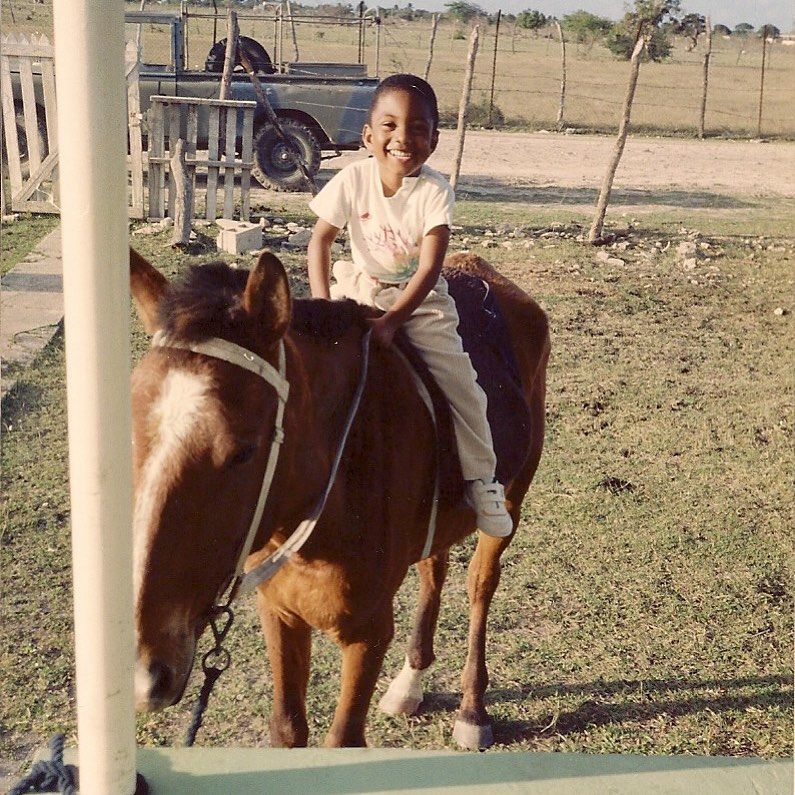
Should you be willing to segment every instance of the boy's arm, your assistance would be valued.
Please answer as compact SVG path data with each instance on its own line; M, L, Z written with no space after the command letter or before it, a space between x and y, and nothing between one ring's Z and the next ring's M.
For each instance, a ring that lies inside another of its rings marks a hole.
M423 238L420 246L419 267L391 308L381 317L370 321L370 326L376 339L386 347L390 344L396 332L420 305L435 286L439 278L450 238L450 229L445 224L432 228Z
M331 247L339 232L338 228L322 219L317 219L307 251L309 283L312 297L330 299L329 285L330 281L331 255Z

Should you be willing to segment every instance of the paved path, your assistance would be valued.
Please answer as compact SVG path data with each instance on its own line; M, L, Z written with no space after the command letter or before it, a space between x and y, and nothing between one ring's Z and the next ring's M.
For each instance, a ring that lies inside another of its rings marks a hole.
M0 284L0 360L3 366L0 390L3 397L13 385L20 366L27 366L51 339L63 317L61 241L60 228L56 227L13 269L2 277Z

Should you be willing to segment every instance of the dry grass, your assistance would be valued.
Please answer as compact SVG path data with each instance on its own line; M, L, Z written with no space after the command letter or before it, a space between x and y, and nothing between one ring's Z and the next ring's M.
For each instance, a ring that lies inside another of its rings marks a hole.
M500 32L494 100L510 125L532 129L554 126L557 117L560 73L559 42L527 33L514 35L511 23L505 23ZM701 98L704 43L688 53L685 40L677 40L672 60L661 64L648 63L642 67L633 114L633 128L669 134L696 132ZM746 39L715 37L706 120L707 134L750 135L756 134L761 70L761 41L753 37ZM591 48L570 43L568 47L566 126L601 131L616 129L627 80L627 66L598 44ZM795 48L776 43L768 49L762 131L765 136L795 136L792 106L795 96ZM389 17L382 24L381 75L400 70L423 74L428 55L429 20L409 22ZM447 22L440 24L430 77L439 95L442 109L451 117L457 110L468 43L466 38L454 38L458 26ZM357 61L358 34L355 28L325 27L303 24L297 27L300 56L305 61ZM49 3L15 0L15 23L10 20L9 5L2 8L4 30L51 31L51 9ZM489 103L495 26L484 26L472 97L476 103ZM192 19L189 24L189 62L200 69L213 39L212 21ZM168 33L163 27L144 26L144 60L163 63L168 59ZM273 54L275 35L273 22L242 20L241 33L257 39ZM370 72L375 73L375 32L370 28L366 50ZM283 50L292 57L290 38L286 31ZM224 21L219 22L218 38L225 36ZM138 3L129 3L130 10L138 9Z

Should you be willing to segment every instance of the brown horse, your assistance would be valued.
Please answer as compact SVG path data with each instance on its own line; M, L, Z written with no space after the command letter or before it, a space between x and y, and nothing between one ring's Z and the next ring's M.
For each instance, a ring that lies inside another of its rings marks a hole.
M178 347L153 347L136 366L132 379L135 498L134 528L137 650L136 695L138 709L155 710L176 703L182 696L211 606L231 577L254 511L279 414L276 388L241 366L184 347L211 337L230 341L277 367L282 349L290 393L283 408L283 440L271 487L246 566L251 568L273 551L312 510L326 483L362 364L362 326L353 324L335 341L291 328L292 305L286 273L276 257L264 253L250 274L221 265L198 267L186 284L172 285L142 257L131 251L131 286L136 308L148 332L164 334ZM422 699L421 676L434 660L433 641L450 546L476 530L474 515L466 506L439 507L431 555L421 560L434 494L435 460L433 420L396 351L373 347L361 403L322 516L306 545L271 579L257 587L257 604L271 662L274 694L269 736L273 746L305 746L308 736L305 700L310 664L311 627L321 629L342 648L341 691L326 746L363 746L367 711L393 630L393 598L412 563L420 574L419 605L404 668L380 702L388 713L414 712ZM458 255L450 263L489 282L507 322L532 419L532 441L522 470L505 490L515 529L521 505L540 459L544 427L546 366L550 348L546 317L535 301L477 257ZM494 741L483 698L487 686L485 621L500 575L500 555L510 541L480 534L469 569L470 630L462 681L463 697L453 736L466 748L486 747Z

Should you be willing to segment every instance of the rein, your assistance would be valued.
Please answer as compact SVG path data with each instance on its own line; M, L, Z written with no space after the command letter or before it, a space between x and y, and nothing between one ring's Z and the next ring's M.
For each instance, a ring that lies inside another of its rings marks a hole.
M310 516L302 521L285 542L252 570L245 572L245 562L251 551L273 480L281 446L284 440L283 418L290 388L286 375L286 354L283 340L279 342L278 369L257 355L237 344L218 338L212 338L198 343L185 343L169 339L164 333L158 332L152 337L152 347L181 349L234 364L259 376L276 390L278 403L271 444L260 490L251 523L242 544L234 572L221 587L212 606L208 612L208 621L216 643L203 657L201 664L206 678L186 737L186 745L192 745L213 685L219 676L230 665L230 656L222 644L234 618L230 603L239 595L246 594L275 575L308 540L321 516L334 483L350 430L359 408L367 377L371 332L367 331L362 339L362 368L326 486Z

